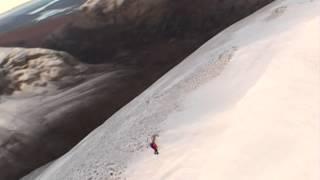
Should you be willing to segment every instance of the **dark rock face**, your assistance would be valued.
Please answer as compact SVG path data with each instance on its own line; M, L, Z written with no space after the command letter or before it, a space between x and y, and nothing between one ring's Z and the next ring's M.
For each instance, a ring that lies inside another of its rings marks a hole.
M6 97L0 104L0 113L5 115L0 118L0 179L11 180L17 179L34 169L60 156L76 144L92 130L102 123L116 111L145 89L161 76L191 53L208 39L234 22L252 13L273 0L201 0L197 1L189 0L178 1L164 0L149 1L145 0L126 0L121 3L109 0L96 0L82 6L82 13L72 14L72 24L70 19L57 32L40 36L38 42L34 39L25 39L23 46L28 47L43 47L65 51L84 62L96 65L87 72L81 72L87 79L62 89L58 89L52 93L33 96L23 96L18 98ZM18 42L0 43L3 46L15 46L22 44ZM0 82L0 86L7 87L8 81ZM63 82L58 79L57 83ZM23 34L20 30L18 34Z
M82 6L85 17L66 28L63 34L59 36L52 36L44 43L45 47L67 51L86 62L93 63L97 63L114 62L128 64L137 64L142 63L136 61L158 61L140 57L143 51L152 54L165 54L166 50L160 51L167 46L174 46L175 52L183 51L183 55L176 60L176 63L189 54L214 35L233 23L239 20L272 1L273 0L244 0L240 1L226 0L205 0L197 1L187 0L179 1L159 0L150 2L146 0L127 0L120 4L116 4L114 0L97 0ZM95 28L85 28L87 22L94 22L99 25Z

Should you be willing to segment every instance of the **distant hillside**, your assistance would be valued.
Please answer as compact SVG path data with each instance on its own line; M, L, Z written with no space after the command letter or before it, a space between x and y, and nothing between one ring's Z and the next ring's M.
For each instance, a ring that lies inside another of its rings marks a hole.
M67 14L73 11L85 2L85 0L35 0L18 7L4 14L0 15L0 33L2 33L10 31L28 26L31 26L39 22L39 21L46 20L46 18L60 16Z

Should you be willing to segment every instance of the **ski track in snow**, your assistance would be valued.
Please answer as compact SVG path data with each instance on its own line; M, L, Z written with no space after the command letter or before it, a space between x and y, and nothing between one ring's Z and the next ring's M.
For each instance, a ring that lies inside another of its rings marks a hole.
M235 24L216 36L160 79L147 90L124 107L89 135L67 154L53 163L37 177L30 176L24 180L139 180L147 179L156 180L207 180L211 179L228 180L268 180L272 179L291 180L319 180L320 156L319 115L320 103L320 41L320 26L319 13L320 1L300 0L281 0L273 3L247 18ZM159 149L160 155L154 156L148 145L150 136L156 133L160 134Z

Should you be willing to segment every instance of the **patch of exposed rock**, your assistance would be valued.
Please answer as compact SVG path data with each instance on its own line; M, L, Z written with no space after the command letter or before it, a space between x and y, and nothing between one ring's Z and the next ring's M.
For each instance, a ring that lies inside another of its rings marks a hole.
M67 87L73 84L77 84L84 79L83 75L88 69L88 67L78 62L70 55L64 52L45 49L41 49L5 48L0 48L0 92L8 95L13 94L26 93L37 94Z
M169 0L151 0L153 1L147 0L89 0L79 8L88 15L94 19L102 20L104 24L128 24L129 22L136 21L135 23L139 23L139 19L141 21L148 19L149 23L155 24L159 23L158 19L159 20L163 18L165 13L172 11L168 5Z

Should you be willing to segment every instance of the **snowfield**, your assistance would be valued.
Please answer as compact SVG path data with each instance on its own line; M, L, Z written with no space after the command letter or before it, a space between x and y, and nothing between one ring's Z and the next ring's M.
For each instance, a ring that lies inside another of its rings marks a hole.
M115 114L101 126L94 131L67 154L53 163L41 173L31 174L23 179L50 180L113 180L117 179L138 180L300 180L320 180L320 4L320 0L278 0L254 14L230 27L212 39L164 76L143 93ZM158 142L160 154L156 156L148 146L151 135L157 133L161 136Z

